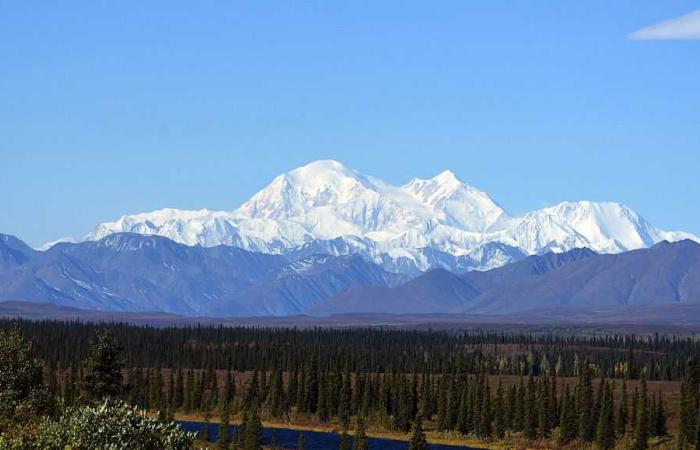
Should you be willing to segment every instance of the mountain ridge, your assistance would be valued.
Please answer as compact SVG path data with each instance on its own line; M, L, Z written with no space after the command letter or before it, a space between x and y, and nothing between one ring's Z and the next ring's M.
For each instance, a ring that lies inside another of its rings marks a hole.
M634 250L619 254L597 254L587 249L576 249L563 253L551 253L531 256L502 267L483 272L472 271L462 275L460 279L476 293L467 299L459 296L445 297L444 293L428 313L444 313L516 316L559 309L573 311L594 308L607 308L625 306L646 306L664 304L700 304L700 244L689 239L673 243L661 242L650 248ZM445 286L445 280L434 270L412 281L421 280L423 292L407 290L405 285L397 288L355 288L328 299L324 307L317 310L320 315L347 311L346 305L361 305L364 309L352 311L356 313L385 313L384 304L421 304L427 301ZM371 297L372 303L362 301ZM371 305L381 305L374 310Z
M16 300L54 303L63 306L99 310L138 311L157 311L195 316L206 314L245 315L293 315L350 287L362 284L395 285L404 280L402 276L387 272L357 255L344 256L312 255L291 261L283 256L252 252L239 248L223 245L214 247L186 246L161 236L117 232L97 241L58 244L45 251L34 251L17 238L0 234L0 300Z
M117 232L97 241L58 244L45 251L35 251L15 237L0 234L0 301L14 300L53 304L79 309L143 312L158 312L191 316L293 316L301 314L328 316L343 314L453 314L480 316L532 317L549 312L560 313L624 307L655 307L657 312L662 304L700 304L700 244L690 240L672 242L662 241L650 247L617 254L598 254L587 248L528 256L513 263L486 271L470 271L458 274L442 269L435 269L414 277L389 272L358 254L336 256L321 254L286 256L252 252L231 246L187 246L161 236Z
M688 233L663 231L654 227L630 208L616 202L564 202L516 217L510 215L486 193L461 181L450 171L444 171L430 179L414 178L402 186L394 186L377 178L361 174L331 159L313 162L280 175L236 209L229 212L224 211L163 209L152 212L123 216L116 221L100 224L85 239L96 240L116 232L130 232L161 235L184 244L205 246L228 245L269 254L295 253L309 247L324 248L330 255L358 254L388 270L413 274L440 267L455 272L467 269L483 270L498 267L526 256L548 251L562 252L579 247L586 247L600 253L618 253L638 248L646 248L662 240L699 239ZM484 248L489 246L494 252L484 257Z

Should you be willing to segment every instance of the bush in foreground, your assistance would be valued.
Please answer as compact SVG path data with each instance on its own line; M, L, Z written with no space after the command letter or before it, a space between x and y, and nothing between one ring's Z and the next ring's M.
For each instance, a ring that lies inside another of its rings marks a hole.
M96 405L90 405L66 409L58 419L44 421L37 430L34 443L35 448L62 450L66 448L75 449L116 450L121 449L145 450L160 449L177 450L190 448L195 434L186 432L173 422L165 423L144 415L142 411L122 401L106 400Z

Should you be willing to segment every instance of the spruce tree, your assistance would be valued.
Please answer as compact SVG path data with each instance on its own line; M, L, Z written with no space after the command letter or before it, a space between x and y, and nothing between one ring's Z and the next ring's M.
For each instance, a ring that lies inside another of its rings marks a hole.
M648 409L647 413L648 421L648 436L653 437L657 436L656 431L656 426L655 422L657 405L655 396L651 395L648 401Z
M540 378L539 393L539 401L537 402L538 414L538 437L545 438L549 436L550 428L552 421L551 417L552 407L549 395L551 394L548 377L544 376Z
M458 415L459 401L461 391L458 386L456 378L453 373L449 378L448 388L446 400L446 406L445 425L446 429L452 430L455 429Z
M562 395L562 405L561 409L559 443L560 445L564 445L572 441L576 437L578 430L578 421L575 400L570 394L568 385L565 385L563 394Z
M609 385L606 384L601 394L601 398L599 406L599 417L597 422L596 441L597 447L602 450L608 450L613 448L615 444L614 417L612 391Z
M516 406L516 401L517 389L516 384L510 387L505 405L505 429L515 429L514 418Z
M83 387L87 397L92 400L98 401L107 397L114 397L118 396L122 393L121 356L121 350L115 343L112 332L108 329L98 334L97 339L90 348L90 353L86 361L86 367L88 371Z
M623 380L622 385L621 392L620 401L618 409L618 414L616 422L616 427L617 435L622 436L626 433L629 420L629 403L628 399L626 381Z
M168 408L174 408L175 402L175 384L174 371L170 369L168 376L168 381L166 391L166 399Z
M559 415L558 394L558 383L556 375L552 379L551 383L550 398L551 405L550 412L550 429L556 428L559 424L559 420L560 414Z
M478 428L480 416L481 397L479 394L482 390L478 376L471 379L470 387L468 389L468 393L467 408L465 412L467 433L475 433Z
M226 381L226 387L227 385L226 391L227 395L226 400L232 405L235 398L237 393L236 388L235 373L229 369L228 374Z
M297 395L298 377L297 372L295 369L291 374L289 381L287 384L286 400L285 405L285 409L288 410L293 406L297 405L296 399Z
M365 421L360 415L357 419L355 434L353 444L353 450L369 450L366 434Z
M306 370L303 366L299 373L296 395L296 400L297 410L300 412L306 412L305 395L305 390Z
M339 371L333 371L328 373L327 381L328 403L328 415L331 417L336 415L338 410L340 398L340 392L342 388L342 378Z
M282 375L282 371L274 371L272 378L271 387L268 396L268 401L267 401L270 414L273 418L277 418L281 416L283 407L283 401L284 391Z
M513 424L512 429L517 432L518 431L522 431L524 428L524 420L525 416L524 412L525 404L525 387L524 382L522 377L520 377L520 382L516 389L515 394L515 399L513 417Z
M190 369L187 373L183 399L183 409L186 414L192 411L193 404L194 384L195 384L193 371Z
M409 413L410 417L415 418L418 413L419 409L418 382L418 374L414 371L412 376L407 394L407 405L409 405ZM362 415L366 415L370 412L367 408L368 404L364 405L365 409ZM368 400L369 396L367 394L365 397L365 402ZM370 393L370 389L366 389L366 394Z
M262 450L262 426L259 411L257 404L254 404L248 413L248 418L245 429L243 440L243 450Z
M419 406L421 415L424 420L430 420L432 416L431 399L430 379L428 375L424 374L421 378L419 401Z
M253 374L249 382L248 387L243 400L243 410L249 411L253 406L253 404L258 402L259 398L259 374L257 369L253 371Z
M230 440L229 431L229 424L230 418L228 405L225 403L221 403L219 410L219 423L218 430L217 443L220 446L226 446Z
M256 397L258 405L262 405L267 397L269 389L268 378L268 374L266 370L262 370L258 378L259 384L257 392L257 397Z
M678 440L679 440L678 446L682 449L688 448L692 448L696 441L696 436L700 427L696 427L697 421L697 397L693 393L691 384L684 380L681 385L680 414L680 423Z
M330 417L329 405L329 401L328 386L326 380L326 378L322 372L319 377L318 386L318 401L317 414L320 422L324 423L328 421Z
M393 393L394 391L394 402L392 418L392 426L394 430L403 432L408 431L410 424L410 416L412 407L410 390L407 385L405 376L402 374L398 374L395 378Z
M192 409L197 409L201 410L204 401L206 401L204 393L204 385L206 381L206 372L199 376L195 376L194 382L194 386L192 396Z
M471 426L471 419L470 396L469 383L465 382L462 388L458 412L457 427L457 431L463 434L467 434L470 430Z
M605 384L607 383L605 379L601 377L599 381L591 414L591 417L594 422L593 427L593 439L595 439L598 420L600 415L600 410L602 406L602 402L604 397Z
M352 383L349 363L348 362L342 377L342 386L339 400L338 415L341 421L348 421L351 414L350 409L351 409L352 389Z
M339 450L351 450L351 440L348 434L348 424L347 419L341 421L341 425L342 429L341 430L341 439L340 443Z
M585 441L591 441L594 436L596 420L593 416L593 399L592 376L591 369L588 362L584 360L579 364L579 373L576 396L577 404L577 409L579 417L579 437Z
M447 429L448 400L447 387L447 377L443 375L440 378L440 389L438 390L437 409L437 422L436 426L438 431L446 431Z
M645 450L648 446L648 436L649 428L647 388L645 379L642 378L640 391L637 398L637 405L635 409L637 416L634 438L634 450Z
M218 404L218 398L220 394L219 382L218 381L217 372L213 369L211 375L209 379L209 385L210 393L208 401L210 405L213 404ZM230 373L225 373L225 386L229 381L228 375L229 377ZM226 398L230 405L233 403L227 396Z
M184 396L184 391L182 371L179 367L177 371L174 384L174 389L172 407L174 409L178 409L182 407Z
M655 432L656 436L664 437L668 434L666 424L666 413L664 404L660 391L657 394L657 402L656 415L654 419L655 425Z
M304 383L304 411L313 414L317 413L319 388L318 373L319 370L318 365L318 359L316 353L312 352L309 358Z
M488 384L486 381L484 385L482 397L482 401L480 410L479 427L478 425L477 435L481 437L490 437L491 433L491 426L492 418L490 389Z
M505 415L504 395L501 380L499 379L497 387L496 394L494 401L494 429L495 435L498 439L502 439L505 435L506 424Z
M537 429L538 417L536 405L536 396L534 378L530 375L526 389L524 407L524 436L528 439L535 439L537 435Z
M365 374L357 374L355 378L355 384L351 401L351 411L355 414L360 415L362 407L362 399L364 390L365 382ZM393 380L395 383L396 377L394 374Z
M680 426L678 440L678 447L682 449L691 448L695 443L698 426L698 386L700 382L700 361L693 357L689 357L686 362L684 375L681 386L680 415Z
M425 434L423 430L422 423L422 417L418 414L413 422L410 441L409 442L408 450L428 450L428 445Z

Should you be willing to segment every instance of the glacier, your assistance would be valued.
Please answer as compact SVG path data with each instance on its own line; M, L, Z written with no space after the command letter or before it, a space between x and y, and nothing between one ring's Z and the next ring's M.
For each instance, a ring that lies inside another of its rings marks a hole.
M98 240L111 234L124 232L163 236L182 244L208 247L227 245L264 253L303 257L315 254L345 255L358 254L392 272L415 273L437 268L454 271L485 270L501 266L527 256L547 252L563 252L576 248L587 248L599 253L618 253L651 246L661 241L700 240L690 233L662 231L654 227L630 208L620 203L583 201L565 202L516 217L509 214L486 193L459 180L453 172L445 171L430 179L414 179L402 186L395 186L378 178L362 174L334 160L320 160L292 170L277 177L237 209L229 211L163 209L151 212L123 216L116 221L99 224L84 240Z

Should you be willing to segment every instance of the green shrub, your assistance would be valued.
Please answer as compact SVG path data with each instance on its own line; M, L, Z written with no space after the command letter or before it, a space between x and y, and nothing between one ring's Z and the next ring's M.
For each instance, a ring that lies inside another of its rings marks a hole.
M99 404L69 408L56 420L48 419L41 424L34 439L35 448L50 450L62 450L66 449L77 450L85 449L106 450L156 450L160 449L177 450L190 448L195 435L184 431L174 422L165 423L149 417L136 408L122 401L106 400Z

